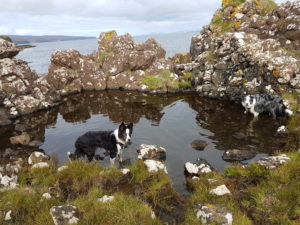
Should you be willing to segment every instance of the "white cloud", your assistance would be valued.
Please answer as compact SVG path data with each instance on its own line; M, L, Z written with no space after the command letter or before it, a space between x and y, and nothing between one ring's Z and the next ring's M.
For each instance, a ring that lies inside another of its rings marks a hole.
M43 0L39 1L35 0L0 0L0 33L7 34L54 34L92 36L98 36L100 32L107 30L116 29L120 33L128 32L135 35L140 34L154 33L162 32L166 33L170 32L194 30L200 30L202 26L208 23L216 9L221 6L221 0L211 0L207 1L199 0L189 0L185 1L181 0L83 0ZM278 3L284 0L277 0Z

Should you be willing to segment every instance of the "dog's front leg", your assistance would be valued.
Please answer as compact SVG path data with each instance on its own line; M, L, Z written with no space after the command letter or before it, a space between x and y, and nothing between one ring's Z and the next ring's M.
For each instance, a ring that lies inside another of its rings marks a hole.
M115 162L116 157L114 158L110 158L110 165L113 166Z
M122 147L119 151L118 155L119 157L119 162L123 162L122 153L123 155L123 149Z

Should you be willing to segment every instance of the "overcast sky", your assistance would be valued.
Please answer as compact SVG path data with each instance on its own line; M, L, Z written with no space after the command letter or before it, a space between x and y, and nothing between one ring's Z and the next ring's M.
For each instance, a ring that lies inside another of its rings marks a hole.
M0 34L39 35L64 35L87 36L98 36L100 32L115 29L121 34L127 32L136 35L155 33L169 33L181 31L196 31L200 30L202 26L209 23L215 10L221 6L221 0L0 0ZM286 0L276 0L278 4Z

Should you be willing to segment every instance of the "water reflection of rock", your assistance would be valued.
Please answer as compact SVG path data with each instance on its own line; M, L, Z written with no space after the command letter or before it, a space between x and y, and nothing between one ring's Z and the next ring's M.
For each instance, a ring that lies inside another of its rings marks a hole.
M59 113L61 114L65 121L74 123L75 122L83 121L89 119L94 114L102 114L107 116L114 122L118 123L123 121L137 123L142 116L151 121L159 123L164 114L162 111L164 107L177 99L176 96L167 97L161 96L157 97L152 95L134 92L112 91L107 92L103 91L104 92L87 92L69 97L59 108Z
M164 114L162 111L164 107L179 99L182 99L183 95L166 95L158 96L136 92L112 91L103 91L99 92L86 92L68 97L60 106L49 111L43 111L22 117L15 121L14 125L0 128L0 155L5 154L5 150L9 148L14 152L22 150L30 150L29 152L37 150L38 148L16 145L12 145L9 140L10 137L22 134L22 132L27 132L30 137L30 141L44 142L45 136L45 130L50 127L55 126L58 114L59 112L65 121L70 123L81 122L89 119L94 114L102 114L109 117L111 121L118 123L123 121L137 123L143 117L155 123L159 123Z
M260 116L259 120L255 122L251 122L253 118L249 115L243 115L242 108L237 105L222 101L200 98L196 98L191 101L188 100L190 107L198 112L196 119L199 126L210 131L214 134L209 138L215 141L216 148L220 150L238 149L245 150L255 150L259 152L268 153L278 150L283 144L284 139L274 138L273 135L278 127L279 122L264 116Z

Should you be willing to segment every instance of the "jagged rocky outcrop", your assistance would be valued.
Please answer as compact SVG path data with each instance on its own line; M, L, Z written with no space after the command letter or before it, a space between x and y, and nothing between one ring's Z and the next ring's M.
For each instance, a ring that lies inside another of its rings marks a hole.
M31 113L38 110L45 109L51 106L60 99L59 95L51 85L47 81L44 77L39 77L35 72L30 69L27 62L19 59L15 59L14 56L18 54L20 50L15 44L9 41L9 39L0 39L0 126L7 125L11 123L10 119L14 118L18 116Z
M98 50L89 55L81 55L77 50L57 51L52 54L51 63L47 77L47 81L51 84L62 94L67 94L71 92L78 92L82 90L126 89L127 90L153 91L154 90L163 92L173 90L178 88L179 76L171 71L173 63L172 59L165 59L165 50L153 39L149 39L144 43L134 43L132 36L128 34L119 35L114 31L100 33L98 40L99 46Z
M223 0L222 9L219 9L215 14L210 25L204 27L200 34L193 37L191 42L190 53L193 60L191 63L179 64L175 66L182 71L187 72L191 71L196 75L195 84L198 93L202 96L224 99L239 102L242 96L247 93L275 93L280 94L287 91L295 90L300 91L300 57L299 53L300 43L300 1L290 2L285 3L277 7L274 2L266 0L255 1L249 0L239 5L236 1L227 0Z

